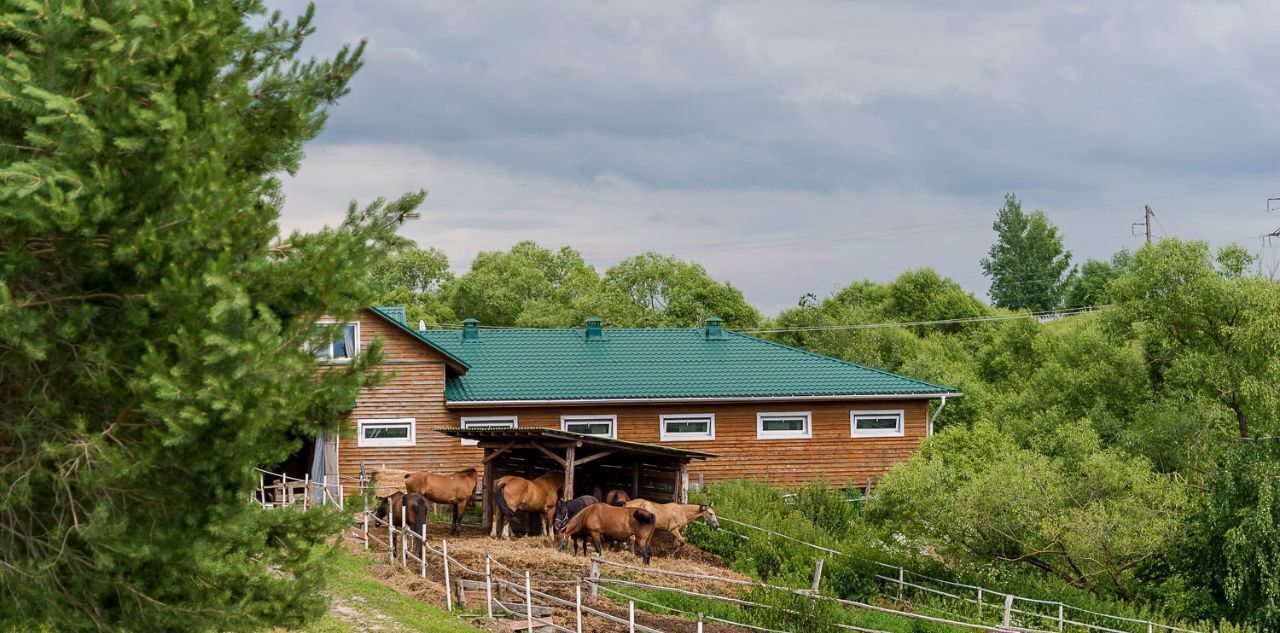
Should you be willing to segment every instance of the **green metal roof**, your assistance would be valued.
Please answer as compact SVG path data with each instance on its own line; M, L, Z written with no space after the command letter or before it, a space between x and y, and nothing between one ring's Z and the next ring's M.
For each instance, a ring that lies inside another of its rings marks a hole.
M602 339L587 340L582 329L481 329L476 340L464 341L460 330L425 330L416 334L471 367L464 375L448 377L445 396L450 403L523 401L783 398L954 394L953 389L854 364L726 330L720 338L707 338L702 328L604 329Z

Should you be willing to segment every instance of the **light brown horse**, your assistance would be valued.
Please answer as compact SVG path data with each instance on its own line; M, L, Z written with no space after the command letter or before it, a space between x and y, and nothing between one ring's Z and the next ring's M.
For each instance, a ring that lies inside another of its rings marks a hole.
M698 518L704 518L709 527L719 530L719 524L713 508L709 505L671 503L661 504L642 499L637 499L627 502L626 506L645 509L656 516L655 529L671 533L676 542L676 546L672 553L672 557L682 549L686 541L682 532L687 524Z
M655 516L650 512L641 508L621 507L600 503L596 503L586 508L573 517L565 527L561 534L561 539L573 539L574 556L577 552L579 539L583 540L583 555L588 554L584 537L591 537L597 555L601 554L602 541L606 539L623 542L631 541L633 554L642 556L644 564L650 564L650 541L655 530Z
M477 468L469 468L447 475L440 475L427 472L418 472L406 474L404 484L408 492L424 495L430 502L451 505L453 510L452 535L461 536L461 518L474 494L478 477Z
M629 494L623 489L612 489L607 494L604 501L607 505L619 506L623 506L632 499Z
M518 476L504 476L495 481L493 497L495 504L491 536L495 538L499 535L499 523L503 523L501 531L504 538L511 539L510 522L516 512L529 512L541 515L544 535L549 539L553 538L552 529L555 511L564 482L563 474L545 473L532 481Z

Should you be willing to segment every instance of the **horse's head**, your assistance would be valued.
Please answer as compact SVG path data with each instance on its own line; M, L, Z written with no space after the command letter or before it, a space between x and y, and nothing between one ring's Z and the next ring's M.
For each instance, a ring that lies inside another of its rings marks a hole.
M712 506L708 504L709 505L701 505L700 510L708 526L714 529L720 529L720 526L714 510Z
M563 531L569 520L569 509L568 504L561 500L556 501L556 507L553 524L554 530L558 533Z
M374 512L375 519L382 520L390 513L390 496L386 497L375 497L377 503Z

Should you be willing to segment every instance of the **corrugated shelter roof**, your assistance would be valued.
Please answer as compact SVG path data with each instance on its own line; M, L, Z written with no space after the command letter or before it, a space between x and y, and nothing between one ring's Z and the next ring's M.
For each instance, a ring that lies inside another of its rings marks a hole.
M913 395L920 396L955 394L953 389L801 350L726 330L719 336L708 336L703 328L604 329L601 337L588 340L583 329L480 329L474 340L465 340L460 330L425 330L416 334L469 366L466 374L448 377L445 396L450 403L579 400L727 399Z
M481 441L486 440L513 441L546 439L579 441L582 445L605 449L614 449L635 453L702 459L719 457L716 453L676 448L667 446L601 437L542 427L507 429L465 429L449 427L433 429L436 431L454 437Z

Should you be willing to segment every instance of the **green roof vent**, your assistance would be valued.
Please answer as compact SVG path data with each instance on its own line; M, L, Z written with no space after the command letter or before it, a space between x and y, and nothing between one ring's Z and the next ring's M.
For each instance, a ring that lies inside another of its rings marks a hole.
M462 331L462 337L464 341L474 341L478 340L478 331L479 321L474 318L467 318L462 321L463 328Z
M596 340L601 340L603 336L602 320L597 317L587 317L586 322L585 337L587 341Z
M723 320L717 317L712 316L705 319L705 327L704 332L707 339L724 339Z

